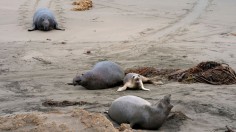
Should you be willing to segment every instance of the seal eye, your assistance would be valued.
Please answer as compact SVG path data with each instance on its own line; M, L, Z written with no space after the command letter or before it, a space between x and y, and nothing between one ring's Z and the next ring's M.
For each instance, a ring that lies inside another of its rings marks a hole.
M132 78L134 79L135 77L133 74Z
M140 75L137 76L140 77Z

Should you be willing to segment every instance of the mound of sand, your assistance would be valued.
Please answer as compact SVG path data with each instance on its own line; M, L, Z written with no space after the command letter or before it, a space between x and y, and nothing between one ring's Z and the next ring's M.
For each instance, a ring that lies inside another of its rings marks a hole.
M44 116L40 114L35 113L31 114L31 113L29 114L25 114L13 115L5 117L1 117L0 120L0 129L1 131L5 131L24 132L43 132L41 131L48 132L58 132L69 131L69 128L64 124L59 124L53 121L54 122L47 122L48 119L47 116Z
M123 123L123 125L122 123L118 129L120 131L129 132L133 132L133 131L129 124L127 124Z
M102 114L98 113L89 113L88 111L82 110L73 110L71 116L77 118L79 118L81 122L85 126L85 130L89 131L93 131L108 132L115 132L118 131L114 128L112 123L105 117Z
M33 113L16 114L5 116L0 117L0 131L4 131L25 132L63 132L80 131L84 131L88 132L92 131L101 132L130 132L134 131L130 126L129 124L122 124L117 128L114 127L111 121L106 118L105 116L100 113L92 113L82 109L72 109L74 110L67 112L69 111L60 112L62 111L53 111L46 113L35 112ZM166 122L164 128L169 127L178 128L182 125L184 120L190 119L185 115L181 112L172 112ZM134 130L137 131L141 131L139 130Z
M82 131L86 131L107 132L113 132L124 131L128 132L132 131L132 130L128 124L122 124L119 128L115 128L111 122L103 115L99 113L91 113L87 111L80 109L75 109L69 112L61 112L39 113L38 112L32 113L27 113L21 114L11 115L0 117L0 131L4 131L25 132L61 132Z

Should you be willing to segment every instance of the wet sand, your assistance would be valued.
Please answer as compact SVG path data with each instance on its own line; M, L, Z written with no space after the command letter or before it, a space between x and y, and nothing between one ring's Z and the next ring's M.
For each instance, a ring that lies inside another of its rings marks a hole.
M70 111L76 108L81 108L91 112L95 112L102 113L107 110L112 101L117 98L124 95L137 95L153 103L167 94L172 94L173 111L180 111L187 115L192 120L186 120L181 123L165 124L160 129L160 131L224 131L226 125L236 129L236 92L235 85L224 85L218 86L203 84L182 84L173 82L160 86L154 86L150 84L145 85L145 87L151 89L151 92L130 90L123 92L116 92L118 87L102 90L97 90L89 91L80 86L73 87L65 84L71 81L76 74L80 74L90 69L97 62L104 60L110 60L116 62L121 65L124 69L139 66L152 66L160 68L188 68L194 66L200 62L208 60L227 63L234 69L236 69L236 35L236 19L235 15L236 9L236 1L232 0L180 0L176 1L170 0L150 0L146 1L138 0L93 0L93 9L80 12L72 11L73 6L72 1L60 0L19 0L12 2L5 0L1 0L0 3L0 35L0 115L5 116L18 113L44 112L48 112L56 110L61 111ZM39 31L29 32L26 30L31 27L33 14L36 9L41 7L48 7L55 13L59 26L66 29L65 31L57 31L43 32ZM86 101L94 105L82 105L66 107L46 107L42 105L43 102L50 99L59 101L63 100L78 101ZM89 50L92 54L84 54Z

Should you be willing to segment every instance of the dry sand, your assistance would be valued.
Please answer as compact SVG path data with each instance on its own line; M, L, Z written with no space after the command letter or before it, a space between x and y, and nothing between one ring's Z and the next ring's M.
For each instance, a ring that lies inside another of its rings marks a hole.
M54 110L70 111L76 108L82 108L88 111L102 113L107 110L111 102L115 99L121 96L130 94L142 97L153 103L167 94L172 94L173 111L180 111L187 115L192 120L186 120L182 122L166 122L160 129L160 131L224 131L226 125L236 130L236 90L235 85L230 85L216 86L204 84L190 84L170 83L160 86L146 85L146 87L151 89L151 92L143 91L128 91L117 93L116 91L118 87L104 90L97 90L89 91L80 86L75 87L66 85L77 73L80 74L88 70L97 62L103 60L109 60L114 61L121 65L124 69L137 66L154 66L160 68L188 68L197 64L202 61L208 60L228 63L234 69L236 69L236 35L236 15L235 0L139 0L93 0L93 6L90 10L79 12L70 10L73 8L72 0L15 0L13 3L8 0L0 0L0 99L1 103L0 108L0 115L5 116L11 114L29 112L46 112ZM27 29L31 27L33 12L40 7L48 7L55 13L59 26L66 29L65 31L57 31L43 32L39 31L27 32ZM51 108L42 106L42 102L49 99L58 100L85 101L89 102L95 105L81 105L61 108L55 107ZM90 50L92 54L83 54ZM68 121L67 117L59 119Z

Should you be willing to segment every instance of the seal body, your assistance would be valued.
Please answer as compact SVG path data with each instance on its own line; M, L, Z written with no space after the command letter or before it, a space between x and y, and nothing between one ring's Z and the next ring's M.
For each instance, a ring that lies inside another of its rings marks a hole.
M28 31L40 30L44 31L48 31L53 29L60 30L65 30L63 29L58 28L58 24L53 14L49 9L45 8L41 8L39 9L34 13L33 20L33 27L32 29L28 29Z
M162 81L154 82L150 79L138 74L134 73L130 73L126 74L126 75L123 81L124 84L122 88L121 86L117 91L123 91L127 89L127 88L136 89L141 89L146 91L150 91L150 89L144 88L143 82L144 83L151 83L160 85L164 83L160 82Z
M92 90L99 89L103 89L113 87L118 85L122 83L122 79L124 78L124 72L120 66L113 62L109 61L104 61L97 63L93 68L93 69L80 76L76 76L73 80L73 84L76 85L81 85L86 88Z
M108 111L108 115L109 115L111 119L120 124L125 123L129 123L132 128L151 129L158 129L164 122L167 118L173 106L170 102L170 96L172 95L167 95L162 99L161 99L157 105L152 105L147 101L141 98L136 96L128 95L129 96L124 96L119 98L112 102L112 103Z

